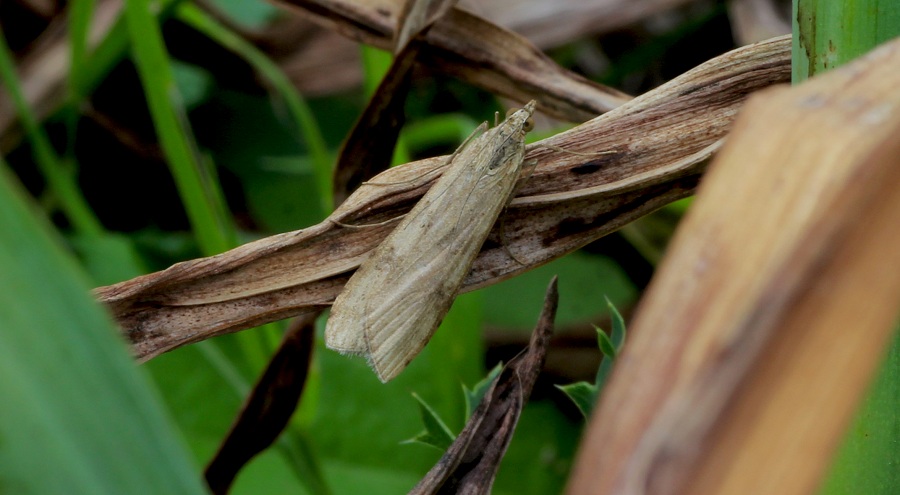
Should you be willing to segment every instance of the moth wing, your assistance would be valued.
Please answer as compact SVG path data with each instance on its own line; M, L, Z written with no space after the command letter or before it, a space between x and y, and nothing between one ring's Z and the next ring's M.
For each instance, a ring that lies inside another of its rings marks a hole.
M369 314L369 323L365 329L365 334L369 363L383 383L393 379L419 354L434 334L450 307L467 271L464 266L459 276L460 268L452 266L457 259L435 256L430 263L412 278L399 278L385 286L383 297L377 307L373 306ZM412 282L417 278L431 281L425 286Z
M371 257L362 264L335 300L325 328L325 345L329 348L344 354L352 354L365 355L369 353L366 344L365 329L368 324L368 307L378 303L371 298L377 298L383 289L384 278L389 275L384 269L385 261L380 259L384 257L380 246Z

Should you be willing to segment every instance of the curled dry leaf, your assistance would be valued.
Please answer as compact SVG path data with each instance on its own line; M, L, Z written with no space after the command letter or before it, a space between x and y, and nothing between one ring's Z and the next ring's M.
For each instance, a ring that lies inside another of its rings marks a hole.
M273 443L285 428L296 408L306 382L314 345L316 313L309 313L293 321L278 349L251 393L225 439L204 472L207 484L215 495L227 493L234 479L246 463Z
M751 98L676 235L632 323L629 343L594 414L567 493L599 495L629 493L685 494L759 493L798 494L815 493L847 426L894 334L900 303L900 229L900 161L900 39L895 39L853 62L792 87L773 88Z
M394 43L394 53L400 53L413 38L420 34L448 11L455 6L458 0L404 0L403 7L398 16L397 27Z
M524 158L539 163L505 212L487 240L463 286L463 292L495 283L565 255L641 216L693 192L710 157L728 131L736 111L750 92L790 79L790 40L786 36L729 52L600 117L543 142L551 146L531 145ZM258 240L213 257L179 263L166 270L96 290L97 297L108 305L140 357L146 359L181 345L325 307L331 304L353 271L397 224L387 221L408 211L428 188L438 174L430 172L447 160L442 156L390 169L376 180L397 185L357 190L327 221L311 227ZM345 228L330 220L348 224L383 224L362 228Z
M333 186L334 205L339 205L361 184L389 167L400 131L405 121L404 109L414 68L424 44L416 37L454 5L455 1L439 0L410 0L405 3L405 8L400 18L400 31L398 35L398 50L392 63L342 147L335 167Z
M559 66L526 39L468 12L454 8L431 27L422 39L429 46L423 50L421 61L439 71L453 76L494 93L522 102L534 99L539 101L539 109L558 118L575 122L583 122L620 105L629 100L629 96L617 90L595 83ZM331 0L290 0L283 3L301 8L314 20L355 40L388 50L392 49L393 37L399 3L374 0L347 2Z
M370 179L390 166L399 134L405 121L404 108L410 85L415 62L421 47L420 42L412 41L396 57L342 146L335 167L333 177L333 201L335 206L339 205L366 180Z
M505 365L461 432L439 461L409 493L420 495L437 493L456 494L489 494L500 463L512 437L521 412L530 395L544 362L548 345L553 332L558 301L557 278L551 280L545 295L544 305L537 325L532 335L528 348Z

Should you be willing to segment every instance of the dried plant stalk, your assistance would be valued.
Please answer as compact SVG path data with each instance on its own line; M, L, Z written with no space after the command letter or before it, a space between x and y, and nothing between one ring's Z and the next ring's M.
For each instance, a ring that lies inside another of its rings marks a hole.
M796 87L767 91L750 101L682 225L631 326L633 335L596 411L568 491L572 494L813 493L890 339L900 302L900 233L895 224L900 212L900 140L900 44L900 39L855 62Z
M415 495L455 493L469 495L489 494L501 461L511 440L521 413L532 392L535 383L543 367L553 331L558 302L557 278L553 277L547 289L542 311L527 348L505 365L462 430L438 462L408 494Z
M463 291L493 284L567 254L639 217L693 192L707 161L727 132L738 109L748 93L778 82L786 82L790 77L789 38L784 37L739 49L712 60L613 111L546 141L555 148L587 153L613 150L617 153L590 158L535 145L527 149L525 160L537 160L538 166L502 216L503 230L494 227L464 284ZM179 263L166 270L96 290L97 297L108 305L141 359L147 359L178 346L331 305L351 273L388 234L394 224L364 229L343 229L328 221L306 229L272 236L213 257ZM436 158L389 170L374 180L405 183L383 188L364 188L351 196L329 219L346 223L373 224L407 212L429 186L434 175L427 173L447 160Z
M597 84L559 66L522 36L502 28L466 11L453 8L434 24L422 38L427 48L423 53L422 61L442 72L456 77L494 93L524 102L534 99L539 100L539 109L561 119L582 122L620 105L631 97L612 88ZM301 8L313 20L354 40L388 50L392 49L393 36L400 3L380 0L368 0L351 2L328 0L291 0L282 3Z

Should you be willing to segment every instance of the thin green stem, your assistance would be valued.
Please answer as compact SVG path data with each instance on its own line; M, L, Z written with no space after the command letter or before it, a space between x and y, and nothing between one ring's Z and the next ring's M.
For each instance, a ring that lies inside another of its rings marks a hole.
M0 75L13 101L33 152L35 160L46 180L51 191L59 200L63 211L75 230L84 235L91 236L99 236L105 230L94 214L80 190L74 176L59 158L46 134L40 126L36 117L25 99L15 68L13 58L5 39L4 33L0 29Z
M212 167L205 166L189 125L180 94L177 90L163 39L149 0L129 0L125 5L125 14L132 45L132 51L158 137L174 178L193 230L202 251L207 255L221 253L236 244L236 236Z
M315 117L305 101L282 70L260 50L222 25L195 5L190 3L183 3L176 9L176 16L182 21L243 58L249 63L267 80L284 101L290 114L293 118L308 148L312 158L314 177L321 201L323 216L330 212L332 201L332 159Z

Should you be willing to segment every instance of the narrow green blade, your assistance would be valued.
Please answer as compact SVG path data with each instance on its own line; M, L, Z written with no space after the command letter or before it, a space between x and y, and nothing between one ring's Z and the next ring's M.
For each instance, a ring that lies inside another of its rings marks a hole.
M100 494L159 493L172 494L203 493L198 476L143 374L138 370L102 309L91 299L86 278L54 240L46 223L30 211L17 185L0 162L0 399L0 492L22 494Z

